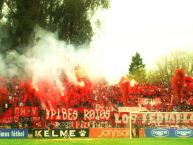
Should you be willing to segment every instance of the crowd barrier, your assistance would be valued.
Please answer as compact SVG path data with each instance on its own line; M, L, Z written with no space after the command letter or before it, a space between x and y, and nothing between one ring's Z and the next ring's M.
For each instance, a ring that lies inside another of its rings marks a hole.
M51 130L45 129L34 129L32 132L34 138L66 138L70 137L71 138L75 137L82 138L86 137L95 138L129 138L130 134L130 132L129 128L92 128L88 129L55 129Z
M94 138L130 138L130 129L128 128L89 128L81 129L53 129L52 130L46 129L34 129L32 130L32 134L29 134L28 129L0 129L0 138L28 138L30 135L34 138L89 138L87 137ZM193 129L185 128L144 128L146 129L141 128L139 132L139 137L163 137L189 137L193 137ZM135 133L136 132L132 131L132 138L135 137Z

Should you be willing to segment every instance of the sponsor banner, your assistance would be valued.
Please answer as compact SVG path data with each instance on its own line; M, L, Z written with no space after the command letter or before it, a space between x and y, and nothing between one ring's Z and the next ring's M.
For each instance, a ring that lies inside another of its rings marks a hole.
M27 138L28 136L28 130L26 129L0 129L0 138Z
M51 130L45 129L34 129L33 132L33 137L36 138L66 138L81 137L89 137L89 129L55 129Z
M149 129L150 128L146 129L145 130L146 137L193 137L193 129L183 128L178 129L172 128L165 128Z
M159 128L157 129L145 129L146 138L147 137L169 137L169 129L165 129Z
M178 137L193 137L193 129L176 129L175 132L175 136Z
M129 128L90 128L90 137L93 138L129 138L129 134L130 134Z

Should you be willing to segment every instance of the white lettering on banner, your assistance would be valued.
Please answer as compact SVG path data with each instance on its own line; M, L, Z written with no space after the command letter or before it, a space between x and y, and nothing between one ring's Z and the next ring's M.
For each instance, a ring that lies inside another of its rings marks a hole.
M57 133L56 135L54 130L53 129L51 133L53 134L50 136L54 137L58 137Z
M178 123L187 124L192 124L193 122L193 114L191 113L184 113L180 114L176 113L132 113L131 118L132 123L141 122L139 123L146 124L161 124L159 125L166 124L180 124ZM129 123L129 114L121 113L114 113L115 123L120 124L122 123L125 124Z
M157 123L160 124L164 121L164 114L157 114Z
M15 116L16 117L12 117L8 116L9 117L0 118L0 123L7 124L13 122L18 122L19 121L19 117Z
M98 137L110 137L108 136L113 137L129 137L129 128L128 130L124 129L125 130L119 129L103 129L102 128L101 133Z
M165 137L169 135L169 130L167 129L154 129L151 131L151 135L155 137Z
M192 136L192 130L190 129L178 129L175 131L175 135L181 137L185 137Z
M188 114L186 113L183 115L182 113L180 118L186 125L188 122L187 117L188 119ZM192 114L191 116L193 116ZM192 120L191 118L190 120Z
M34 137L46 137L44 138L53 137L76 137L76 133L75 135L76 130L72 129L70 130L50 130L52 131L48 130L35 130L34 135ZM18 134L17 132L18 135L23 135L20 133Z
M49 120L49 119L52 120L76 120L78 116L78 111L75 109L68 109L64 108L54 109L53 108L49 110L47 108L46 111L46 119Z
M10 137L10 133L8 132L1 132L0 130L0 137Z
M63 137L67 137L68 135L68 131L66 129L65 131L61 130L60 131L60 136Z
M21 116L25 116L26 112L26 109L25 108L21 108L20 110L20 114Z
M130 119L130 116L127 114L114 113L115 121L115 123L120 124L121 123L122 125L122 123L126 124L129 123ZM133 117L133 116L132 115L132 117ZM135 116L134 115L134 117L135 117Z
M147 124L148 120L146 120L142 119L142 123L145 124ZM142 114L142 118L147 118L147 114Z
M155 124L157 120L156 119L156 114L152 113L153 114L149 114L149 121L153 124Z
M122 119L123 123L125 124L129 122L129 116L127 114L123 114Z
M75 137L75 130L70 130L69 133L70 138L71 137Z
M110 125L108 120L106 121L84 121L80 120L75 122L74 121L75 128L90 128L88 127L95 128L107 128L111 127L111 123Z
M76 109L68 109L62 108L62 118L63 116L62 120L76 120L78 116L78 113Z
M64 108L56 109L51 108L53 109L46 109L46 119L49 120L77 120L78 116L78 111L75 109L68 109ZM108 109L84 109L84 120L107 120L109 119L111 114L110 115L110 110Z
M102 109L98 110L100 109L91 109L87 110L89 109L84 109L84 120L108 120L110 117L110 110L106 110Z
M20 116L17 114L20 114L20 108L19 107L15 107L14 110L14 114Z
M40 121L40 117L31 117L31 121L34 122Z
M137 119L137 114L132 114L131 119L133 124L134 123L135 123Z
M75 137L76 135L75 134L75 130L63 130L65 131L61 130L60 129L59 136L62 137Z
M42 130L37 131L36 129L35 131L35 137L42 137L42 133L41 135Z
M173 124L177 123L175 122L176 120L176 115L172 114L170 114L169 119L169 123Z
M38 108L36 107L32 107L31 111L32 115L33 116L37 116L38 112Z
M189 117L189 121L190 119L189 123L193 123L193 116L192 113ZM188 118L188 117L187 116L187 118Z
M50 109L51 115L51 119L53 119L53 118L56 114L56 110L54 109Z
M50 135L49 130L44 130L43 134L44 132L44 137L49 137Z
M36 117L35 116L37 117L39 113L38 112L38 107L31 107L27 106L24 106L20 107L15 107L13 111L14 111L14 115L17 116L21 117L22 116L27 117L28 115L28 117L32 116Z
M119 118L119 114L118 113L114 113L115 121L115 123L120 124L121 122L121 120Z
M65 108L62 108L62 112L63 120L67 120L68 116Z
M11 131L11 136L14 137L24 137L25 135L24 131Z

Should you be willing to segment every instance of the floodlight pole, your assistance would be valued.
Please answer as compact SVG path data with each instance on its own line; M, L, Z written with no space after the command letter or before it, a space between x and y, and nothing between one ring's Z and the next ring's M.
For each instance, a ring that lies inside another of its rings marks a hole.
M131 124L132 117L132 113L130 111L129 122L130 123L129 127L130 125L129 129L130 135L130 139L132 139L132 125L131 127L132 123Z

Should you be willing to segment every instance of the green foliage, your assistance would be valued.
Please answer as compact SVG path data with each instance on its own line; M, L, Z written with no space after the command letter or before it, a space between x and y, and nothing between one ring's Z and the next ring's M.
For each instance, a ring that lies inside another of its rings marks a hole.
M145 66L143 63L143 62L142 58L141 58L139 53L137 51L136 54L132 57L132 61L129 68L129 73L131 73L131 74L137 71L141 68L144 68Z
M139 53L135 52L137 53L133 56L132 57L132 61L129 67L129 78L132 79L136 80L136 81L141 83L145 82L145 64L144 66L143 62L142 58L141 58Z
M147 79L149 83L158 84L164 84L165 86L170 84L171 77L172 77L177 69L182 69L185 71L186 75L193 77L193 53L188 51L184 51L178 50L179 51L174 51L165 56L160 58L157 63L156 68L155 68L148 73L147 78Z
M1 11L4 3L8 8L8 12L6 16L4 13L4 17L6 17L6 25L9 37L13 41L6 41L12 44L10 48L14 49L23 46L30 45L31 40L35 39L35 29L37 25L49 31L58 32L59 39L64 40L70 44L79 45L88 42L90 42L93 35L93 31L90 20L98 8L109 8L109 0L50 0L10 0L12 1L6 0L0 0L0 14L2 14ZM21 52L23 50L18 50Z
M4 1L5 0L0 0L0 20L2 17L2 9Z

